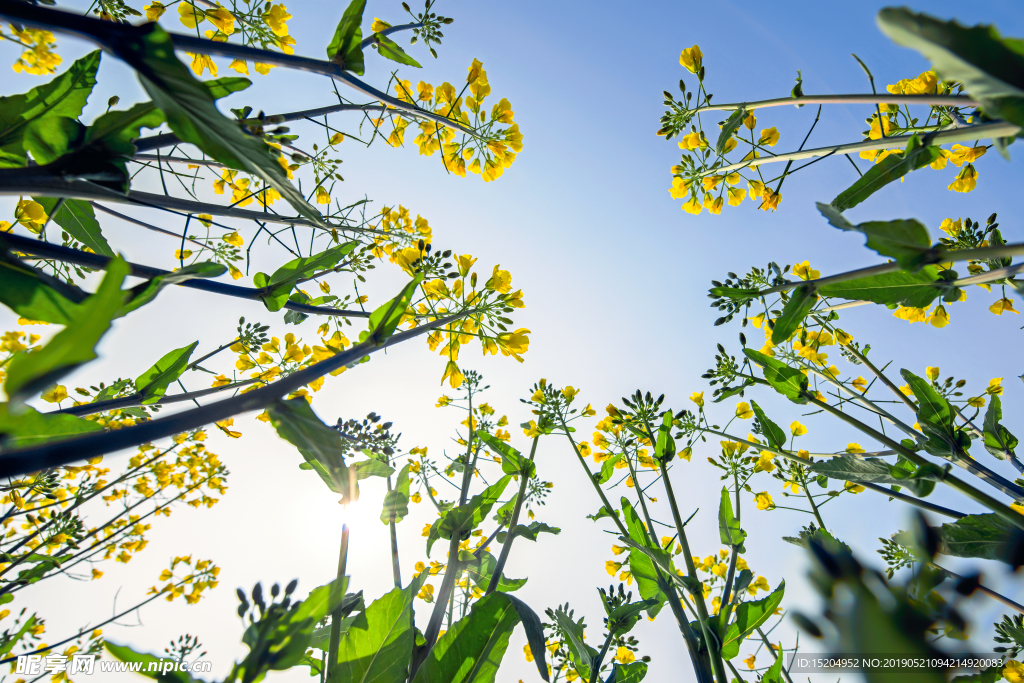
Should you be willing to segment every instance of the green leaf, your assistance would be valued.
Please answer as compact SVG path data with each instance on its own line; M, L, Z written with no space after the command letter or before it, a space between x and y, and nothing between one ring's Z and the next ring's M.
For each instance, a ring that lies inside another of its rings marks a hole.
M386 478L395 472L394 468L383 462L374 458L363 461L354 463L349 467L351 471L355 476L357 480L362 480L374 476Z
M287 401L278 401L267 409L270 421L280 436L297 448L307 463L333 492L341 494L350 502L358 498L357 479L349 471L342 454L340 434L319 419L304 398L298 397Z
M936 455L949 456L956 455L960 449L966 450L970 447L969 437L956 428L954 421L954 412L949 402L936 391L929 382L915 375L906 369L901 369L901 375L908 383L918 403L917 419L922 431L930 438L924 445L926 451Z
M593 475L598 484L603 484L610 480L614 472L614 466L623 458L621 453L610 457L603 461L600 472Z
M342 68L360 75L364 75L364 57L361 45L362 37L361 25L362 17L365 7L365 0L352 0L341 18L331 42L327 48L327 56L330 61L339 64Z
M664 564L668 564L663 551L659 548L653 548L648 534L632 506L624 496L621 501L624 519L632 541L636 544L645 548L644 550L631 546L629 557L629 571L637 581L638 589L641 597L646 600L654 600L655 604L647 609L648 616L654 618L669 599L663 591L655 563L646 551L650 551L664 560Z
M552 527L544 523L534 521L528 525L518 524L511 532L512 538L521 537L531 541L536 541L540 533L548 533L556 535L560 533L561 529L556 527Z
M648 664L642 661L635 661L625 665L613 661L612 672L604 683L640 683L646 676L648 669Z
M899 465L892 465L879 458L861 458L851 455L842 455L827 460L816 462L809 467L810 471L841 481L908 486L918 497L926 497L934 490L935 482L942 480L945 474L944 470L934 465L914 467L912 463L908 463L913 469L908 469Z
M497 501L511 479L511 475L506 475L480 493L472 497L466 504L452 508L444 513L431 527L427 541L427 553L429 554L434 541L440 538L451 539L455 534L459 534L460 539L482 523L492 507Z
M34 201L42 205L51 219L73 238L96 253L113 257L114 253L103 236L92 206L86 201L75 199L65 199L59 209L53 210L59 200L52 197L33 197Z
M751 400L751 405L760 426L762 434L773 448L780 449L784 448L787 440L784 431L768 418L760 407L755 401Z
M782 313L774 323L771 340L773 344L780 344L789 339L800 326L818 299L814 286L809 284L803 284L793 290L783 309Z
M20 316L30 320L46 322L61 325L68 325L81 314L83 301L88 297L87 293L73 285L69 285L30 265L21 261L9 252L0 234L0 301Z
M78 315L41 350L28 354L17 355L10 363L5 388L12 402L22 402L31 395L42 390L79 366L97 357L94 347L110 327L112 320L121 308L126 295L119 287L131 269L122 258L118 257L108 263L106 274L95 293L82 303Z
M629 603L621 605L608 614L606 626L609 631L613 633L615 637L623 635L631 630L635 626L639 619L642 612L652 606L654 601L645 601Z
M476 435L486 446L500 455L502 459L502 471L506 474L524 476L531 479L536 473L536 464L521 455L519 451L488 433L479 430Z
M941 80L962 83L969 96L978 100L989 117L1002 119L1024 126L1024 51L1017 40L1001 38L994 27L985 25L965 27L954 21L942 21L923 14L916 14L905 8L886 8L878 13L879 28L896 43L916 50L928 59Z
M736 288L720 286L721 287L714 287L709 290L709 294L716 298L721 297L728 298L735 301L744 302L760 295L760 289L752 289Z
M760 600L743 602L734 609L735 619L725 630L722 623L718 622L719 634L724 630L725 634L722 640L722 656L726 659L732 659L738 655L741 642L751 633L760 626L772 616L781 603L785 590L785 580L768 596ZM718 620L728 615L724 611Z
M1004 426L999 422L1002 418L1001 403L999 395L991 395L990 403L986 413L983 432L985 449L997 458L1005 460L1008 454L1015 455L1014 450L1020 441Z
M368 330L360 333L359 338L360 342L371 341L378 346L382 344L394 333L406 312L417 288L423 280L423 274L417 274L403 289L397 297L377 308L371 315L368 322Z
M164 287L197 278L212 278L220 276L228 270L224 265L213 262L199 262L184 267L166 274L157 276L131 288L127 293L128 297L126 303L118 313L117 317L121 317L151 302Z
M396 523L400 522L409 512L408 504L410 484L409 473L411 465L407 463L399 472L394 488L386 494L380 519L385 524L390 523L392 514Z
M899 179L911 172L934 162L941 154L937 146L923 146L919 137L915 134L908 143L904 152L888 155L880 162L875 164L851 186L830 202L839 211L845 211L857 205L886 185Z
M1012 548L1018 541L1019 532L1012 524L998 517L994 512L963 517L955 522L943 524L938 530L940 539L939 552L943 554L956 557L979 558L1009 562Z
M8 403L0 403L0 445L4 449L17 448L55 441L62 438L95 431L102 431L103 427L97 423L67 414L56 413L50 414L40 413L30 406L20 406L16 414L11 415Z
M555 624L564 635L566 639L571 659L577 672L580 674L581 680L590 680L591 668L598 655L597 651L585 643L583 617L576 621L560 607L555 612Z
M719 522L720 538L723 544L735 547L740 554L746 552L743 546L746 536L746 532L741 529L740 522L734 515L732 507L732 503L728 489L723 487L721 497L719 515Z
M369 605L361 618L351 625L339 642L338 661L329 678L330 683L404 683L407 678L409 665L415 640L413 601L415 584L404 589L396 588Z
M476 602L467 616L457 621L436 643L417 673L413 683L493 683L513 630L521 620L509 597L501 593L493 593Z
M497 565L497 559L490 553L483 550L478 558L473 552L465 551L460 551L459 559L465 562L465 569L474 584L483 590L487 589ZM525 585L528 579L509 579L503 573L499 578L497 590L503 593L513 592Z
M149 654L137 652L129 646L116 644L108 640L104 640L103 644L106 650L121 662L138 663L142 665L136 672L146 677L165 683L202 683L194 678L187 671L163 670L163 662L170 660Z
M748 388L756 384L752 379L746 379L743 383L734 387L728 389L724 389L713 398L713 403L719 403L733 396L741 394Z
M674 420L672 410L667 410L662 419L662 423L659 429L655 445L655 460L661 463L669 463L676 456L676 447L675 442L671 434Z
M277 269L269 277L263 273L257 273L253 279L255 285L267 291L261 297L270 312L280 310L288 300L290 294L298 281L307 279L319 272L332 268L357 246L358 242L347 242L314 255L293 259Z
M802 404L807 403L806 393L808 386L808 379L804 374L767 355L749 348L744 348L744 354L752 361L762 367L765 379L772 387L795 403Z
M374 39L377 44L380 55L392 61L422 69L422 66L417 61L405 52L403 48L386 36L380 34L376 34Z
M776 655L776 660L769 668L762 678L761 683L782 683L782 679L781 670L783 658L781 655Z
M141 40L109 41L104 45L136 70L141 82L156 106L163 112L172 131L184 142L194 144L211 157L229 167L255 176L277 191L300 214L317 225L324 226L321 215L288 180L286 172L277 160L277 151L269 147L262 139L246 134L236 123L219 112L209 89L193 76L188 67L176 58L171 36L154 22L140 27Z
M0 167L26 167L27 161L24 140L25 131L30 122L47 117L63 117L73 119L79 117L96 82L96 74L100 61L101 52L97 50L79 59L66 71L45 84L32 89L28 93L0 98Z
M233 93L242 91L248 88L252 83L249 79L242 77L223 77L221 78L207 80L202 82L209 92L211 97L215 100L223 98Z
M903 305L908 307L927 308L940 294L940 290L934 285L939 281L938 270L935 266L926 266L917 272L899 271L849 280L823 286L817 291L824 296L855 300L864 300L885 305Z
M157 402L165 393L168 386L179 378L185 371L192 353L198 344L197 340L190 345L172 351L166 354L155 364L136 379L135 384L137 391L142 394L142 403L148 404Z
M866 246L874 250L881 255L894 258L904 270L916 270L926 264L937 262L940 257L938 251L932 248L928 231L919 221L912 219L868 222L855 225L846 220L833 206L817 202L817 207L833 226L847 231L862 232L867 238Z
M740 127L747 116L747 110L742 105L732 113L722 126L721 132L717 142L715 151L717 156L723 156L725 153L725 147L729 140Z
M509 594L507 597L517 612L521 624L523 625L528 642L534 655L535 663L541 677L545 682L549 681L548 669L546 659L546 640L542 623L534 610L521 600Z

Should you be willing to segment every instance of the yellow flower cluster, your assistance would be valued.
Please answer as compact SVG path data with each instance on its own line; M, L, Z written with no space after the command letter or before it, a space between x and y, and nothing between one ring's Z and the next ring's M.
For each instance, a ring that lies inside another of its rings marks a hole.
M235 343L229 349L239 354L234 367L241 372L251 371L250 377L259 381L242 389L241 393L246 393L310 365L338 354L352 344L341 331L337 331L329 338L321 337L322 345L315 345L311 347L295 337L294 333L287 333L284 338L284 345L278 337L273 337L259 349L251 349L240 342ZM312 403L312 397L304 387L288 395L289 398L301 397ZM316 393L322 388L325 379L321 376L306 385ZM213 386L222 386L230 382L224 375L217 377ZM348 369L344 366L331 372L330 376L336 376ZM257 418L265 421L269 417L264 413ZM326 326L321 326L320 331L325 334L328 330Z
M157 595L166 593L166 601L171 602L182 596L188 604L196 604L200 599L203 592L216 587L219 582L216 577L220 574L220 568L213 564L211 560L196 560L193 566L192 556L175 557L169 569L164 569L157 580L167 583L160 588L152 586L148 594ZM188 573L180 578L176 576L175 569L180 564L184 565ZM190 592L185 593L188 588L192 588Z
M244 207L250 204L255 200L265 209L282 197L273 187L265 187L257 191L257 186L251 178L245 177L239 177L239 171L228 169L222 169L221 178L213 183L213 189L216 194L223 195L228 188L232 190L231 204L240 207ZM297 163L289 165L283 155L278 155L278 161L285 169L291 179L293 170L298 167Z
M48 31L29 27L18 27L14 24L10 24L12 36L4 36L0 31L0 41L6 38L14 40L23 46L24 50L12 67L15 72L36 75L47 75L54 74L57 68L62 62L62 58L52 51L56 46L56 41L52 33Z
M414 88L409 80L399 80L394 87L395 97L473 128L478 135L462 134L460 139L456 129L433 121L418 121L420 132L414 140L420 154L430 156L440 150L447 170L463 178L467 172L481 175L485 182L496 180L511 165L522 148L522 135L513 119L514 113L508 100L503 98L491 107L489 117L484 101L491 92L486 72L478 60L474 60L470 67L465 86L459 92L451 83L445 82L436 87L421 80ZM390 116L392 130L387 139L389 144L396 147L404 144L404 133L410 122L399 115ZM379 119L375 122L379 125L385 119ZM470 95L464 96L468 88Z

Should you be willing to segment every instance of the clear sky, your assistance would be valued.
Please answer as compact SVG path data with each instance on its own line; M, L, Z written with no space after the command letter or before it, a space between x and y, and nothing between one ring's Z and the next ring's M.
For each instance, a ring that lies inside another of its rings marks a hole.
M436 244L509 269L528 306L513 318L533 332L525 363L464 352L462 366L483 372L491 387L487 399L515 425L530 418L517 401L539 377L582 389L581 399L600 408L639 388L669 395L666 404L681 410L691 392L706 389L700 376L713 361L715 342L735 345L736 326L715 329L706 294L709 281L774 259L783 264L806 260L826 274L880 262L858 237L834 230L815 212L814 201L828 201L857 177L845 160L827 160L787 181L779 211L767 214L748 203L715 216L685 214L667 192L679 148L656 135L663 91L696 79L679 65L679 50L699 43L716 102L785 96L801 69L807 94L865 92L869 84L851 52L868 62L880 87L928 69L922 56L891 44L874 26L878 2L546 3L447 3L438 10L454 17L436 61L426 57L423 73L403 69L404 79L461 82L473 57L484 62L495 97L508 97L524 135L524 152L497 183L446 175L438 158L376 145L367 151L343 144L344 197L406 206L431 220ZM235 422L246 437L235 442L211 432L210 446L230 468L229 493L213 510L184 510L154 525L150 546L127 566L107 567L107 577L87 586L53 579L24 600L48 619L51 640L139 599L174 554L213 557L223 568L220 587L196 606L156 602L141 613L142 628L108 627L107 637L154 653L185 631L201 638L221 678L244 651L233 588L300 578L300 593L328 581L334 574L342 510L313 474L298 471L299 455L267 426L248 417ZM506 574L531 579L518 595L538 611L567 601L586 617L596 638L601 615L596 586L607 586L611 539L585 516L600 506L565 443L541 441L538 459L541 476L556 483L540 520L564 529L561 535L515 546ZM1019 316L993 317L986 309L998 296L974 287L942 330L896 320L884 308L859 308L843 315L844 328L873 346L876 356L921 374L929 364L981 386L993 377L1005 377L1004 411L1012 430L1022 405ZM405 447L426 446L437 456L448 447L462 414L434 409L444 362L415 342L327 382L312 406L327 422L377 412L395 423ZM117 324L100 345L101 359L67 380L68 386L138 374L163 352L201 338L208 347L231 337L238 316L272 323L275 335L295 330L256 303L216 300L179 289ZM1024 238L1016 213L1021 176L1014 147L1012 165L992 153L978 162L978 189L966 195L946 191L955 169L920 171L849 212L852 220L918 217L936 238L942 218L999 214L1008 241ZM785 577L790 588L784 605L816 614L817 600L802 584L806 569L802 551L778 540L811 520L791 511L758 512L747 499L744 512L749 565L774 586ZM866 558L908 519L907 507L867 492L826 507L826 521ZM354 584L372 598L387 590L391 581L386 535L377 518L384 485L369 483L354 520L350 571ZM717 550L717 472L704 459L718 450L705 445L672 473L686 515L699 507L689 542L702 557ZM273 113L329 104L334 100L328 80L277 71L227 102ZM653 656L648 681L692 680L692 672L668 613L636 628L642 653ZM303 1L289 5L298 54L321 57L342 8L338 3ZM1017 2L995 1L970 3L927 2L915 8L970 23L995 22L1006 36L1024 36L1024 11ZM103 222L112 245L133 260L169 268L176 242L115 221ZM872 108L835 106L826 110L808 145L856 141ZM125 104L144 98L131 75L107 56L85 119L90 121L113 93ZM759 114L759 125L776 125L783 135L778 150L797 147L816 111L786 107ZM424 555L420 530L433 516L424 503L399 527L404 577ZM807 418L809 447L834 451L857 439L819 418ZM524 636L515 633L499 681L535 680L536 672L522 657ZM1002 611L979 601L977 652L991 648L986 629ZM802 410L764 394L762 403L780 425L800 417ZM398 23L402 14L398 2L371 0L366 15ZM0 70L2 92L22 92L39 82L34 78ZM988 580L1019 596L1021 582L996 566L984 567ZM366 79L384 84L391 64L370 56ZM61 37L66 63L87 47ZM369 293L379 303L393 291L397 278ZM316 324L308 320L297 333L313 341ZM306 680L300 669L267 680ZM12 63L16 49L5 42L0 57ZM528 445L520 430L513 430L513 446ZM268 267L282 259L265 249ZM762 483L780 499L777 481ZM795 632L783 627L788 648ZM936 503L956 500L937 492ZM4 330L14 319L3 312Z

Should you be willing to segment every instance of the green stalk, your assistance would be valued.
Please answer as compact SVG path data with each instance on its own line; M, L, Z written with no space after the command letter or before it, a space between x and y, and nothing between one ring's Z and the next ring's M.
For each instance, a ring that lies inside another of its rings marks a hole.
M811 507L812 512L819 525L819 528L823 530L827 530L819 511L818 507L814 501L809 491L806 475L801 472L801 476L800 481L806 497Z
M593 662L590 679L589 683L600 683L600 668L611 644L614 635L613 631L609 630L601 649L597 656Z
M768 650L772 653L776 661L781 655L777 653L766 635L759 626L756 630L761 637ZM784 677L788 683L794 683L789 673L783 665L780 668Z
M328 665L327 674L329 679L337 663L341 632L341 622L343 618L341 607L341 596L338 596L339 607L332 613L330 637L328 655ZM344 591L345 585L345 576L350 532L347 524L343 524L337 573L338 589Z
M396 520L396 514L392 512L389 519L389 526L392 564L394 584L396 588L401 588L402 584L397 537ZM386 480L388 493L392 492L392 477L389 475Z
M516 527L526 494L529 478L521 474L520 487L510 522L508 527L509 531L487 589L485 593L485 597L496 590L505 564L509 555L514 538L512 534ZM529 458L530 463L534 462L535 455L540 435L534 437Z
M720 610L724 615L724 621L728 621L730 611L730 600L738 557L738 550L736 545L730 545L732 549L729 566L721 600ZM741 518L741 511L739 494L740 488L736 471L733 472L735 489L734 500L735 516L738 523Z

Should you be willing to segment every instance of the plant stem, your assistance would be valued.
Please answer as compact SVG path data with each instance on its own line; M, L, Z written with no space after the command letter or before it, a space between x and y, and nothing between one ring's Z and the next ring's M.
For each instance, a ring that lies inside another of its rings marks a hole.
M392 565L394 582L395 588L401 588L402 584L397 537L396 515L393 511L390 515L389 524ZM390 474L386 479L388 493L392 492L392 478Z
M601 649L592 663L591 675L588 683L600 683L600 672L601 666L611 644L614 635L613 631L609 630Z
M968 97L949 95L906 95L886 94L882 95L872 94L842 94L838 95L819 95L796 97L784 97L744 103L709 105L689 110L694 114L704 111L730 111L744 107L750 110L789 105L812 104L882 104L886 103L912 105L971 107L978 107L978 102Z
M759 626L756 630L761 637L764 643L768 649L773 655L776 660L782 656L774 650L776 649L772 645L767 636ZM783 675L788 683L794 683L783 663L780 667Z
M854 357L868 368L870 372L895 394L908 408L916 414L918 408L916 404L905 394L862 353L851 344L847 344L844 348Z
M386 348L417 337L462 318L472 312L468 311L450 315L391 336L379 344L375 343L372 336L366 341L256 390L198 408L193 408L174 415L153 420L115 431L91 433L57 442L6 451L0 461L0 478L13 478L32 472L61 466L184 432L232 417L244 412L261 410L288 394L331 372L360 361L364 358Z
M810 505L813 514L821 530L828 530L820 514L819 510L810 493L808 488L806 475L801 472L801 485L804 491L806 497Z
M1018 529L1024 530L1024 516L1012 510L994 498L952 475L947 473L942 481L961 493L989 509L1002 519ZM930 464L927 460L920 455L849 415L836 409L804 391L804 396L808 401L839 418L880 442L890 447L919 466Z
M261 380L257 379L249 379L244 381L197 391L161 397L159 401L149 404L144 404L142 392L138 392L129 396L75 406L50 412L46 414L66 414L80 416L90 415L102 412L146 405L147 407L168 405L192 400L217 393L250 385Z
M514 539L513 533L516 528L523 503L526 496L526 490L530 479L524 474L520 472L520 486L508 528L509 531L488 586L485 593L485 597L496 590L505 564L509 555ZM529 458L530 463L534 462L537 447L539 440L539 435L534 437Z
M328 664L327 673L329 679L338 662L338 651L340 643L342 614L341 602L347 588L346 567L350 532L347 524L343 523L336 582L336 590L342 594L337 596L338 606L332 614L328 656Z
M979 584L976 590L994 599L1004 605L1024 614L1024 606L984 586ZM930 564L956 580L962 580L964 577L952 571L933 563Z

